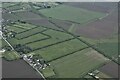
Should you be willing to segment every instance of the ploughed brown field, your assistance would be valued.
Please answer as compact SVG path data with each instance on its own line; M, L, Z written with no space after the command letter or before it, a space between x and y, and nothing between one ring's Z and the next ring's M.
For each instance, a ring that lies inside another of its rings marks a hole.
M74 2L70 2L66 3L63 3L70 6L78 7L79 8L83 8L88 10L95 11L99 12L108 13L115 7L117 7L117 3L115 2L111 2L113 3L107 2L108 3L104 2L94 2L96 3L92 2L86 2L88 3L84 2L76 2L78 3Z
M81 26L83 25L80 25L76 26L77 28L75 32L74 32L76 35L80 35L86 37L99 39L100 38L105 38L113 35L117 33L114 32L117 32L118 28L117 30L118 26L118 20L117 22L118 18L117 10L116 10L110 14L106 17L100 20L100 19L97 20L91 23L89 23L85 25Z
M51 20L51 21L61 27L66 30L68 30L72 24L72 23L65 20L52 19Z
M114 78L118 78L119 74L118 76L118 68L119 66L115 63L111 61L112 62L110 62L104 66L99 69L100 71L108 75L113 77Z
M58 28L51 23L46 19L36 19L32 20L26 20L26 22L39 26L43 26L54 29L59 30L60 30L62 29Z

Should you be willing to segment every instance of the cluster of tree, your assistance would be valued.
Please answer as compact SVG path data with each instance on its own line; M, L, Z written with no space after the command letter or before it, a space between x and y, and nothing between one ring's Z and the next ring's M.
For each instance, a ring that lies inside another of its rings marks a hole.
M4 46L3 48L7 51L11 51L12 50L10 46Z
M57 2L55 3L62 4L63 4L63 2Z
M17 32L10 31L6 29L2 30L2 31L4 35L2 35L8 39L15 37L16 33Z
M36 54L38 55L34 55L33 58L35 60L39 59L41 61L38 61L42 64L45 64L46 62L42 57L40 54Z
M21 20L18 20L18 22L25 24L26 24L26 22Z
M37 54L33 56L34 61L38 60L39 59L40 64L44 65L45 63L48 67L49 65L47 62L47 60L46 62L40 54Z
M25 45L18 44L14 46L14 49L21 54L25 54L31 52L33 50L31 48Z

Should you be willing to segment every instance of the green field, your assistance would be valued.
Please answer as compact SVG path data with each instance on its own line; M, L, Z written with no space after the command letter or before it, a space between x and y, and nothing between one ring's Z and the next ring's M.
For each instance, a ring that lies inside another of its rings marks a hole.
M111 43L118 42L118 36L116 35L114 36L112 36L107 38L95 39L90 38L81 36L82 37L78 37L81 39L91 44L91 45L95 45L99 43L104 43L108 42Z
M69 54L75 51L77 51L86 47L88 46L86 45L80 41L76 39L74 39L72 40L58 44L52 46L42 49L38 50L33 52L33 54L40 54L45 60L49 61L56 58L60 57L64 55Z
M117 58L118 58L118 43L117 42L115 43L109 43L105 42L107 43L101 43L96 45L95 47L99 48L97 49L99 50L103 52L104 52L105 55L110 57L114 59Z
M79 38L91 44L91 45L95 45L93 46L95 47L102 52L103 52L103 54L107 56L112 58L113 60L117 61L119 60L115 60L118 58L118 37L116 36L115 36L108 38L104 39L100 38L102 39L93 39L82 37Z
M43 33L48 35L52 37L51 38L43 41L40 41L29 44L26 46L29 46L33 49L39 48L45 46L58 42L63 41L74 37L70 35L63 32L56 31L52 30L48 30L44 32Z
M105 14L97 12L90 11L80 8L73 7L69 6L62 5L54 8L48 9L39 10L42 14L48 17L50 17L62 20L67 20L76 22L81 23L85 23L91 21L91 20L99 18L105 16Z
M39 34L33 35L29 37L23 39L17 40L19 39L13 38L8 40L12 45L21 44L25 44L31 42L33 42L39 40L48 38L49 37L40 33Z
M8 31L9 30L17 33L25 31L25 29L20 28L13 25L11 26L7 26Z
M95 51L90 48L86 49L85 49L81 51L75 53L59 59L51 62L50 63L53 67L56 74L56 76L54 77L61 78L79 78L83 76L89 72L90 71L97 68L102 65L102 64L106 62L106 58L105 60L104 56L100 55L99 53Z
M15 25L18 27L25 29L29 29L37 27L36 26L31 24L25 23L26 24L17 22Z
M46 67L46 68L41 70L42 74L47 78L48 77L54 76L55 74L52 68L48 67Z
M5 51L7 52L3 53L3 57L7 60L16 60L20 58L20 55L15 51Z
M26 31L16 35L16 38L19 39L27 37L31 35L32 37L32 34L35 34L42 31L46 29L46 28L41 27L37 27L37 28L32 29L28 31Z
M1 44L2 46L1 47L9 46L5 41L4 39L0 39L1 40Z

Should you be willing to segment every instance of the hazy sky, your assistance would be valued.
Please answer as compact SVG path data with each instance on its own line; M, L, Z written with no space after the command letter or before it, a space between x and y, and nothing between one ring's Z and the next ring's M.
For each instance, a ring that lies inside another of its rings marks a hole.
M120 0L0 0L2 2L19 2L24 1L22 2L35 1L39 2L50 1L60 1L63 2L61 1L66 2L95 2L93 1L98 2L116 2L120 1Z

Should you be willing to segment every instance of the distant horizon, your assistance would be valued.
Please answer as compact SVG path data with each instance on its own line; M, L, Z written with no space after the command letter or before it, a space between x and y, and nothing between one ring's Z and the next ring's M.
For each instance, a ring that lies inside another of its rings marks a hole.
M20 1L16 0L1 0L1 2L34 2L32 1L41 2L50 2L48 1L53 2L119 2L120 0L18 0Z

